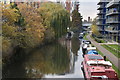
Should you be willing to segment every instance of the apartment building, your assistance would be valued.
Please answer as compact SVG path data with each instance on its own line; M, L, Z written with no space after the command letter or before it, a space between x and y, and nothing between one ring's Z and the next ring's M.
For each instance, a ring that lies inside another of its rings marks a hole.
M99 30L106 38L107 39L110 41L116 41L116 42L120 41L120 0L111 0L107 1L99 0L101 1L97 4L100 5L98 9L99 11L98 15L98 19L96 20L98 20L98 24L97 24L99 28Z
M97 23L98 28L100 33L104 35L106 33L105 30L105 26L107 26L106 21L106 5L110 2L107 0L99 0L101 1L97 4L98 6L97 10L100 11L96 14L98 15L97 20L98 20Z
M107 28L106 26L106 30L108 33L108 37L110 41L111 39L115 41L120 41L120 34L119 36L120 32L119 34L120 28L120 0L113 0L107 4L106 9L107 7L106 18L106 24L108 24Z
M39 8L40 6L41 1L42 2L46 2L48 0L2 0L1 3L5 4L16 3L14 4L19 5L21 3L25 3L32 6L32 7Z

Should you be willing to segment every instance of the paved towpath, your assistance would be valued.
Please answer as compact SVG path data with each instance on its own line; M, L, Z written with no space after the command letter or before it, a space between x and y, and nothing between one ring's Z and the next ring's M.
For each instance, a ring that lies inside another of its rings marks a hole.
M93 39L89 36L92 34L88 34L90 35L87 35L88 40L90 40L93 45L97 47L96 48L104 54L116 67L120 70L120 57L119 59L113 54L109 51L107 50L98 43Z

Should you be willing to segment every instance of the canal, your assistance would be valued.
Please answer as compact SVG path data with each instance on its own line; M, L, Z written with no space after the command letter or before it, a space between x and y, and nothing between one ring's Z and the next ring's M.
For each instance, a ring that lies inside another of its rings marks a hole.
M20 59L22 60L11 64L6 67L3 74L3 78L84 78L83 73L81 69L81 63L83 60L80 42L78 38L77 37L73 37L72 40L67 40L67 41L63 39L58 42L55 42L51 44L45 45L44 47L37 49L33 51L27 56L26 55L25 59Z

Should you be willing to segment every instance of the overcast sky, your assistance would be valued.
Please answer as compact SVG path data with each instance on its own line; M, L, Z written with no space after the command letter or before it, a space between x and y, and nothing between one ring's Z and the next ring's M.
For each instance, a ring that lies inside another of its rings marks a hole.
M80 9L79 10L81 11L79 11L83 17L83 21L85 18L87 21L88 17L91 17L93 20L97 15L97 3L99 2L80 2L80 7L79 5Z
M97 4L100 0L75 0L78 1L80 2L80 11L79 11L82 15L83 16L83 20L86 19L87 21L88 17L91 17L93 20L97 15ZM48 0L51 1L57 1L55 0ZM76 1L74 0L72 0L72 1ZM61 0L61 1L62 1L63 0Z

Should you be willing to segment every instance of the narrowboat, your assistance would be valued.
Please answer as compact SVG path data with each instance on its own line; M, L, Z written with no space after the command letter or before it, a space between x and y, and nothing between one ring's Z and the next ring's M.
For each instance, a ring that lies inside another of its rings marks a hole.
M88 80L97 80L95 79L104 80L110 80L108 79L114 80L118 80L117 74L113 68L112 69L112 64L108 61L104 60L104 59L101 55L97 54L98 55L94 54L88 54L84 55L84 61L82 63L82 67L84 74L85 78Z
M89 45L84 45L82 49L83 55L83 56L89 52L90 50L91 53L95 53L96 47L92 47L90 43ZM96 52L97 52L97 51L96 50Z
M85 39L82 43L82 50L83 54L85 54L87 50L88 47L91 47L91 42L89 41L85 41Z

